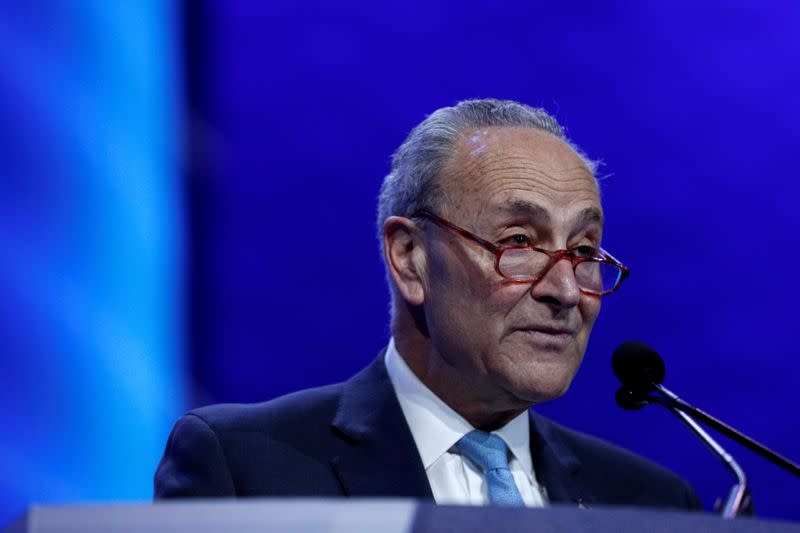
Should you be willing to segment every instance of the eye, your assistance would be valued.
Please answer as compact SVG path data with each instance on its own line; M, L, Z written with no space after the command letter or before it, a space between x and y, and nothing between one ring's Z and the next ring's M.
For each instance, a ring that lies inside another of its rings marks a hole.
M531 238L527 235L523 234L514 234L500 241L501 245L516 247L521 247L532 246L532 242Z
M590 257L595 257L599 251L595 248L589 245L581 245L570 249L575 257L585 258Z

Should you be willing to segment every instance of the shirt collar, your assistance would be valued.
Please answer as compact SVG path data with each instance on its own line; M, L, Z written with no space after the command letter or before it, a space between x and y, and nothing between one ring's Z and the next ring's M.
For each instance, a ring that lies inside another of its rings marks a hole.
M443 455L449 451L464 435L475 429L471 424L438 397L413 373L397 350L393 338L391 338L384 358L387 371L410 429L426 471ZM530 444L529 418L526 410L501 428L493 432L504 440L526 474L532 480L533 471Z

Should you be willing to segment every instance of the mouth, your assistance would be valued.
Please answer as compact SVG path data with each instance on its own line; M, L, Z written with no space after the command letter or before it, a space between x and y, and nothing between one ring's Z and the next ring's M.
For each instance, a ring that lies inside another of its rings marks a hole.
M557 327L540 326L523 328L518 330L536 344L542 344L564 346L573 340L578 332L574 329Z

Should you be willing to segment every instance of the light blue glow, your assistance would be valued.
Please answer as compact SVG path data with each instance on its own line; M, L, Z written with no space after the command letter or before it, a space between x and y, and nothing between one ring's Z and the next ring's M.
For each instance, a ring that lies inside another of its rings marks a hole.
M152 476L171 424L184 408L182 341L183 224L180 180L178 26L176 9L160 2L109 3L61 1L42 6L0 5L0 106L4 120L0 122L0 297L0 376L0 527L31 503L151 498Z

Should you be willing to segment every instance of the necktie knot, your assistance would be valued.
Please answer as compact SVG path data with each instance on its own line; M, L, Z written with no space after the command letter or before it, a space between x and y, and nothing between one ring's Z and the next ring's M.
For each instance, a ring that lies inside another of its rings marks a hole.
M520 506L524 504L509 468L508 461L508 448L503 439L496 435L478 430L474 430L462 437L458 443L459 453L467 458L480 468L484 475L489 501L494 504L501 505L511 505Z
M508 448L503 439L496 435L478 430L473 430L460 439L458 446L460 453L468 458L474 463L479 466L484 473L488 471L500 468L508 469Z

